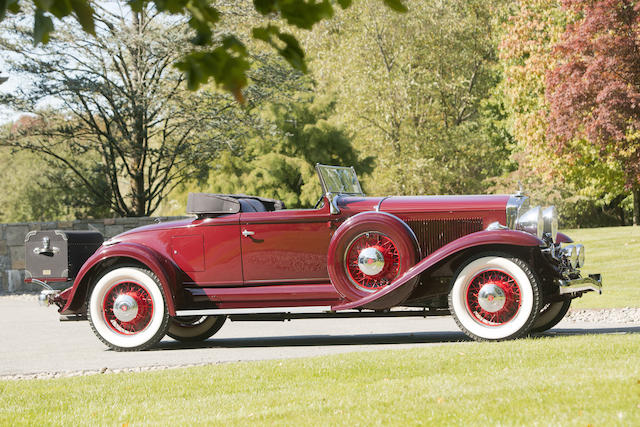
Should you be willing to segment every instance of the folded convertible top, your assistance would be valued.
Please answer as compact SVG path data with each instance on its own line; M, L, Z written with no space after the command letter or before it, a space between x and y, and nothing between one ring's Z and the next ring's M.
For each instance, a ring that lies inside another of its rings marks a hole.
M213 215L228 214L242 212L249 212L272 211L285 209L284 203L279 200L246 195L242 194L222 194L200 193L189 193L186 210L188 214L194 214L199 216L206 215Z

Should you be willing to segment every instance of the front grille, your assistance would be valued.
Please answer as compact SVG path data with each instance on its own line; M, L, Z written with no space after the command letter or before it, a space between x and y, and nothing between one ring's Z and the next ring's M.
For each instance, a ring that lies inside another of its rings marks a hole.
M462 218L460 219L445 219L423 220L406 220L407 225L413 230L416 236L422 252L422 256L425 257L441 247L463 236L483 229L483 222L481 218Z

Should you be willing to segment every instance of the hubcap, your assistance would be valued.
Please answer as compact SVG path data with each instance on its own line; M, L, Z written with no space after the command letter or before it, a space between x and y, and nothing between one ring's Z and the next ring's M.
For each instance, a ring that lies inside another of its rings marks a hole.
M103 311L104 317L108 325L116 332L126 335L131 335L143 331L150 323L153 316L153 299L147 290L142 286L134 282L122 282L112 287L105 295L103 303Z
M123 322L129 322L136 318L138 311L138 305L135 299L131 296L127 294L123 294L118 296L114 302L113 313L117 319Z
M494 284L490 283L484 285L480 290L478 296L478 300L479 304L485 311L493 313L497 312L503 308L505 304L506 300L505 294L500 287Z
M380 250L376 247L367 247L360 251L358 258L358 268L366 275L370 276L374 276L380 273L384 269L385 263L384 256Z
M518 283L508 274L502 271L496 270L489 270L477 274L470 282L467 288L466 295L466 304L469 311L476 321L487 326L500 326L505 324L512 320L517 314L520 308L521 300L521 292Z
M369 292L373 292L391 283L398 275L400 268L400 256L394 243L390 238L383 234L378 232L366 232L356 237L348 246L345 253L345 263L346 271L350 280L356 287Z

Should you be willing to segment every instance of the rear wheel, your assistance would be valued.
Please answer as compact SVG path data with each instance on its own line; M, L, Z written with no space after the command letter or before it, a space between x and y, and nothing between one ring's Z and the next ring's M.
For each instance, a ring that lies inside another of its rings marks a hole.
M167 335L176 340L184 342L196 342L205 340L214 335L222 327L226 320L226 316L183 316L170 319Z
M545 305L541 310L531 330L531 332L537 333L546 331L546 330L550 329L559 323L566 315L571 305L571 299L566 299L562 301L552 302Z
M146 349L157 343L166 333L169 318L166 300L162 287L154 273L146 269L131 267L120 267L109 271L101 276L97 281L88 298L88 316L92 329L99 339L111 348L117 351L130 351Z
M449 306L455 320L463 332L475 340L500 340L517 338L529 332L541 307L541 294L539 290L538 281L526 262L518 258L512 258L505 254L483 254L471 260L458 270L449 298Z

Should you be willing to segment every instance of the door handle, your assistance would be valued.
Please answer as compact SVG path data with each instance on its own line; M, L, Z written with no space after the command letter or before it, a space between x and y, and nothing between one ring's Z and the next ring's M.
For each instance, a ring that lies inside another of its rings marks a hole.
M254 235L255 233L256 232L246 230L245 228L242 232L242 234L244 237L248 237Z

